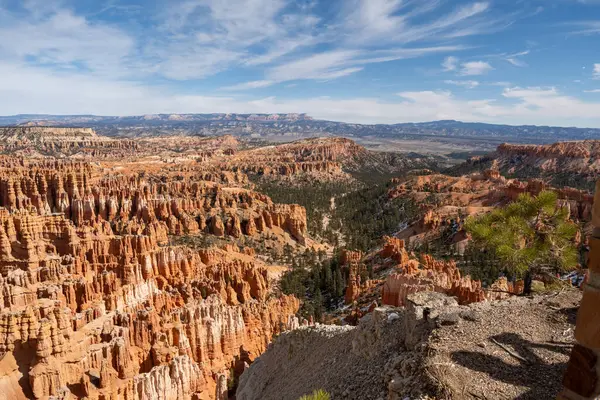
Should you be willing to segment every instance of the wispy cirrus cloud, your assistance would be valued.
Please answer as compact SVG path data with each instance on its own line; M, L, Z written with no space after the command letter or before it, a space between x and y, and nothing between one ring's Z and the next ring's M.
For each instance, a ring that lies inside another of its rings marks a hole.
M97 2L83 13L77 13L74 0L26 0L16 9L0 8L0 56L23 61L55 71L61 68L71 68L95 74L103 74L114 79L164 79L180 81L199 80L234 69L262 70L265 77L227 86L230 90L260 88L290 80L327 80L341 78L358 72L372 64L425 56L432 53L459 51L468 47L460 41L469 36L487 33L495 27L498 17L489 15L490 3L486 1L468 1L458 5L441 0L350 0L335 4L323 1L301 2L294 0L185 0L157 3L153 13L141 8L130 9L111 0ZM118 7L124 13L130 12L135 23L124 26L124 19L114 11ZM96 16L113 12L114 21ZM329 12L317 13L319 7L328 8ZM343 59L335 59L341 54L347 54ZM449 43L449 37L458 38Z
M518 76L500 76L511 65L522 67L544 50L513 52L506 39L493 36L518 27L512 24L523 14L528 18L540 12L527 12L496 1L459 0L311 0L158 0L145 7L136 7L123 0L78 1L74 0L0 0L0 108L3 113L24 112L129 114L163 112L309 112L316 117L361 122L393 122L447 118L495 122L599 124L599 103L568 97L555 88L530 88L525 73ZM459 88L476 89L468 94L487 93L477 100L460 98L450 91L429 90L440 81ZM324 98L332 93L320 89L319 82L350 79L357 83L350 91L329 82L338 97ZM304 99L293 99L295 90L286 90L286 98L274 98L269 88L276 85L301 87ZM580 34L600 33L599 22L592 21L575 25ZM372 94L379 88L414 87L389 101L391 93ZM507 82L487 82L481 77L495 69L493 79L520 82L521 88ZM590 78L592 60L581 60L576 69L588 65L580 79ZM443 79L433 81L426 76L443 74ZM382 80L370 88L374 74ZM591 75L600 77L600 65ZM216 90L218 95L198 95ZM577 35L570 36L578 40L590 39ZM500 54L485 56L492 49ZM532 35L531 40L545 41Z
M10 101L0 100L4 113L17 114L33 109L40 113L61 114L139 115L150 113L210 113L215 112L232 113L275 113L306 112L316 118L361 123L392 123L408 121L418 122L445 119L452 119L498 123L533 124L600 127L600 101L584 101L561 93L556 88L516 87L502 89L498 94L510 103L505 104L488 97L473 99L464 99L448 91L402 91L397 93L397 100L384 101L378 98L359 96L347 98L314 96L302 99L284 99L271 96L255 99L245 99L238 97L182 94L165 87L152 87L131 83L110 83L79 73L68 76L60 75L49 75L42 69L20 64L9 64L0 62L0 76L19 76L31 84L23 85L23 81L0 79L0 90Z
M480 85L478 81L470 80L445 80L444 83L457 86L461 86L470 89L472 89Z
M253 89L262 88L270 86L276 83L275 81L265 80L259 80L257 81L252 81L244 82L239 84L227 86L220 88L222 90L231 91L235 91Z
M569 26L573 26L574 28L570 33L573 35L591 35L600 33L600 20L595 21L583 21L571 22L567 23Z
M307 79L322 80L333 79L351 74L360 71L362 67L346 67L352 59L356 58L360 53L355 50L341 50L321 53L302 58L276 66L268 70L266 74L267 78L272 80L281 82L299 79Z
M419 47L403 47L409 44L428 41L434 43L440 40L439 35L459 29L473 18L483 18L489 7L488 2L476 2L455 7L428 23L414 23L418 18L433 12L439 12L442 2L438 0L416 1L384 0L351 0L343 3L342 11L334 23L314 32L303 40L312 44L335 44L342 40L343 48L310 55L301 55L266 69L264 82L268 81L274 83L300 79L321 80L338 79L364 70L366 64L371 64L419 57L438 52L450 52L462 50L466 47L460 44ZM240 89L250 89L255 86L250 82L243 82L232 87ZM276 60L268 54L257 57L266 64ZM388 44L388 50L379 49L383 44ZM247 63L256 65L258 61L251 61ZM471 34L482 33L483 29L475 32ZM277 51L269 54L280 55Z
M265 80L250 81L230 86L223 87L224 90L246 90L267 87L278 83L297 80L308 80L325 81L339 78L354 74L361 71L369 64L420 57L429 54L462 50L463 46L441 46L426 48L400 48L396 49L368 51L360 50L337 50L319 53L296 59L270 67L265 70Z
M600 79L600 63L595 63L593 67L593 74L592 72L593 79Z
M30 63L54 69L84 69L96 74L101 74L117 78L126 75L127 71L123 68L127 58L135 50L135 39L124 31L114 26L93 24L83 17L74 14L71 10L53 7L47 4L30 13L30 18L24 19L6 12L0 14L0 59L24 60ZM27 2L22 5L27 9L34 6L34 2Z
M525 50L527 51L524 51L512 54L508 54L503 57L506 61L515 66L520 67L526 67L527 63L520 58L527 55L531 52L529 50Z

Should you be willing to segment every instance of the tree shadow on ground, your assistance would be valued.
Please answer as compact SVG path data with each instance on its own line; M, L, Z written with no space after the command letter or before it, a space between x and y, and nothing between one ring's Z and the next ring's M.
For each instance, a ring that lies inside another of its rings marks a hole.
M524 339L519 335L511 333L505 333L491 337L529 362L518 360L507 353L507 357L511 357L517 361L518 365L511 364L498 357L477 352L461 351L452 353L451 358L454 362L468 369L488 374L492 379L513 385L528 388L527 392L515 398L520 399L538 400L555 398L561 388L562 376L566 368L567 363L558 363L548 364L533 351L533 349L543 349L569 356L571 348L556 345L535 343Z
M573 307L569 308L564 308L559 311L567 317L567 319L568 323L574 325L576 324L577 315L579 308L580 307Z

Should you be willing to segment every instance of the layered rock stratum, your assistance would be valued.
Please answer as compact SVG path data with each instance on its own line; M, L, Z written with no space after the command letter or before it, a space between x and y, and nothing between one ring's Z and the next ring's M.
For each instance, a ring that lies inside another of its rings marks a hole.
M503 174L524 180L532 178L541 179L554 186L562 187L568 186L591 191L600 172L600 140L577 141L561 142L545 145L524 145L504 144L499 146L496 151L486 156L472 158L464 165L452 169L453 173L462 175L469 172L488 168L494 164Z

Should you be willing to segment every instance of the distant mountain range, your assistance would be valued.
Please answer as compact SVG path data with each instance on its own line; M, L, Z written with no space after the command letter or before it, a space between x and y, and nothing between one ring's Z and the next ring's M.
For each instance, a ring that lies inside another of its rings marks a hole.
M94 128L99 134L120 137L130 137L183 134L192 135L210 135L229 134L258 137L279 135L297 137L320 136L374 137L392 139L414 138L414 136L468 137L506 139L522 141L540 142L591 139L600 139L600 129L586 128L540 126L527 125L519 126L474 123L446 120L421 123L381 124L355 124L314 119L304 114L160 114L116 117L112 116L78 115L63 116L51 115L21 115L0 117L0 126L22 125L31 126L82 126Z

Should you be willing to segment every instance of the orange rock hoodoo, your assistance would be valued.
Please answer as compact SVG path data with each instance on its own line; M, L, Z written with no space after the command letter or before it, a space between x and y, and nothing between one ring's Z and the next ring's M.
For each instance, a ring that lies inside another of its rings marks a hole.
M301 206L274 204L267 196L239 187L246 177L234 172L216 173L204 170L179 168L157 175L137 170L121 173L84 162L45 160L32 162L14 158L1 158L0 163L0 370L5 374L0 383L0 391L10 398L87 397L91 399L152 398L175 399L215 399L230 373L262 353L274 334L299 324L294 316L300 304L293 296L272 296L266 266L249 252L224 251L214 247L195 250L187 247L167 246L169 235L206 234L241 236L273 231L285 234L303 243L306 233L306 213Z
M316 138L280 145L275 150L272 146L254 149L237 155L233 159L218 165L223 169L240 170L249 173L267 176L293 176L303 174L312 174L330 179L334 177L342 177L347 175L342 171L342 162L346 163L355 156L365 154L366 150L349 139L339 138Z
M470 277L461 277L460 273L454 262L438 261L434 260L429 256L424 256L422 262L423 268L413 273L403 272L390 275L387 279L383 287L382 294L382 303L395 306L404 306L408 295L412 293L423 291L434 291L448 294L458 298L459 303L463 304L467 304L486 300L486 295L481 286L481 282L472 280Z
M408 295L412 293L423 291L435 291L457 297L460 304L467 304L486 300L486 294L482 288L480 281L475 281L468 277L462 277L454 261L439 261L428 255L423 256L420 263L415 260L411 260L404 246L404 242L394 238L386 238L386 243L381 253L383 258L391 258L398 263L399 272L389 275L382 288L382 303L395 306L404 306Z
M361 282L361 268L365 268L360 263L363 254L359 251L348 251L346 250L342 252L340 262L348 268L348 284L345 293L345 303L350 304L356 300L360 295L364 287L368 286L368 282Z
M106 220L118 234L135 234L153 228L159 233L159 240L166 240L166 235L192 234L202 231L219 235L226 234L237 237L243 234L250 235L276 227L288 232L297 240L303 242L306 234L306 214L304 208L294 205L274 204L267 196L241 188L223 187L223 183L244 181L233 176L202 173L179 175L176 180L159 181L142 173L127 176L123 175L100 177L98 171L91 169L90 164L78 163L39 162L20 168L9 167L2 169L0 179L0 206L12 212L34 208L41 216L61 212L77 226L92 225Z

